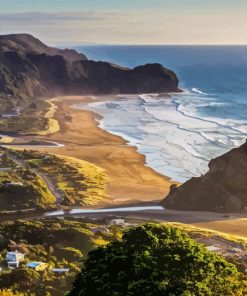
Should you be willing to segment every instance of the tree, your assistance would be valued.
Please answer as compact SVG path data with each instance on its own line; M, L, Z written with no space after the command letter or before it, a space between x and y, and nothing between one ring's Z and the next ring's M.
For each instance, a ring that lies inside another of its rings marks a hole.
M219 295L245 295L241 286L240 276L236 268L233 264L227 262L224 258L217 254L207 251L203 245L197 243L182 232L177 228L166 225L144 224L144 225L129 229L123 236L122 241L115 241L103 247L100 247L90 252L81 271L77 276L73 284L73 288L68 294L68 296L98 296L102 295L107 296L147 296L152 295L159 296L170 295L168 296L183 295L183 296L202 295L212 296Z

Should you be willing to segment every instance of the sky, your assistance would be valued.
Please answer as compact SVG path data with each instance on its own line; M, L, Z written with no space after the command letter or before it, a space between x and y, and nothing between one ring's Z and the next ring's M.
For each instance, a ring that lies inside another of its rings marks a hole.
M30 33L51 45L109 44L192 44L247 44L247 0L120 0L0 0L0 34L19 33Z

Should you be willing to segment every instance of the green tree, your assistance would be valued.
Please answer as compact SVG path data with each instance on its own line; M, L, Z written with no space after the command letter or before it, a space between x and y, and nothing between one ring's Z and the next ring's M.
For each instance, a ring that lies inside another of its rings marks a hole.
M164 296L173 296L177 295L190 296L195 295L199 296L204 295L210 296L225 295L229 296L246 295L243 290L240 275L233 264L229 263L221 256L207 251L203 245L197 243L182 232L177 228L166 225L144 224L144 225L132 228L125 233L121 241L115 241L103 247L100 247L90 252L81 271L77 276L73 284L73 289L67 294L70 296L109 296L147 296L151 295Z

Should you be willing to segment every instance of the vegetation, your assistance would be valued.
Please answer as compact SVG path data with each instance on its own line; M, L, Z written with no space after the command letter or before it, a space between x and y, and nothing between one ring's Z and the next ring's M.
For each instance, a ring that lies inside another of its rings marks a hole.
M45 208L55 203L55 198L50 192L42 178L35 173L27 169L19 168L6 172L0 172L0 208L6 210L16 210L32 208Z
M3 296L26 296L22 293L15 293L9 289L2 289L4 290L0 290L0 295Z
M55 112L56 114L57 107L55 104L50 101L47 101L47 102L50 106L50 107L47 112L44 116L44 117L47 121L47 123L45 129L38 132L39 135L46 135L58 132L60 129L60 127L58 121L55 119L54 118Z
M178 228L165 225L146 224L138 227L129 229L123 236L122 241L115 241L104 247L100 247L90 252L81 271L76 278L69 296L109 295L120 296L156 295L154 296L173 295L205 295L209 296L222 295L234 296L239 295L246 295L247 291L243 280L234 265L228 262L221 256L206 250L203 245L197 243L182 232Z
M29 165L29 166L48 178L52 182L54 187L61 200L58 202L62 205L67 206L77 205L78 206L90 206L95 205L107 197L105 188L107 179L103 169L95 165L82 160L76 159L75 158L49 154L47 155L38 152L30 151L16 151L12 150L12 153L19 159L25 160Z
M95 205L107 197L105 188L107 180L103 169L85 161L63 156L45 154L33 151L9 149L4 149L0 160L0 166L3 170L0 173L0 209L3 211L31 209L51 209L60 206L90 206Z
M4 105L4 108L0 108L1 113L8 113L12 108L17 107L21 109L21 115L17 117L7 118L8 119L0 118L0 129L2 132L25 133L25 134L32 133L38 133L45 130L49 129L51 117L49 112L51 108L49 101L46 101L37 99L33 102L23 100L16 106L16 101L10 97L5 100L9 103ZM50 116L46 116L47 113Z
M17 250L26 254L24 262L21 269L11 270L5 269L0 275L0 289L9 289L14 292L26 292L28 296L33 294L38 296L51 295L58 296L63 295L64 291L69 289L73 280L83 264L83 259L91 249L98 246L97 241L102 240L108 242L113 240L119 230L115 229L109 232L103 232L93 233L92 228L97 226L97 224L87 223L83 220L76 220L72 218L67 220L55 219L54 218L40 221L26 221L20 220L13 222L2 222L0 225L0 250L1 266L5 266L6 264L4 259L8 250ZM36 271L25 268L25 264L29 261L40 261L48 263L48 268L44 271ZM70 268L68 273L57 275L51 271L51 267L62 268Z

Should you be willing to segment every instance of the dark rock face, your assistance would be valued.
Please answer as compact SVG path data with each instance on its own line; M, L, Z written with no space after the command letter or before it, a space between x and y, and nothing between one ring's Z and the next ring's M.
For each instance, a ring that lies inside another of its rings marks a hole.
M179 91L178 86L178 80L174 72L165 68L159 64L149 64L131 69L125 68L105 62L101 62L89 61L84 55L80 54L73 50L61 50L47 46L34 37L24 34L12 35L0 36L0 92L19 99L27 97L44 96L96 94L142 93L163 92L174 92Z
M193 178L176 188L172 188L168 196L162 201L162 205L167 208L182 210L214 211L229 212L243 210L247 205L247 141L245 144L209 162L209 171L201 177Z

